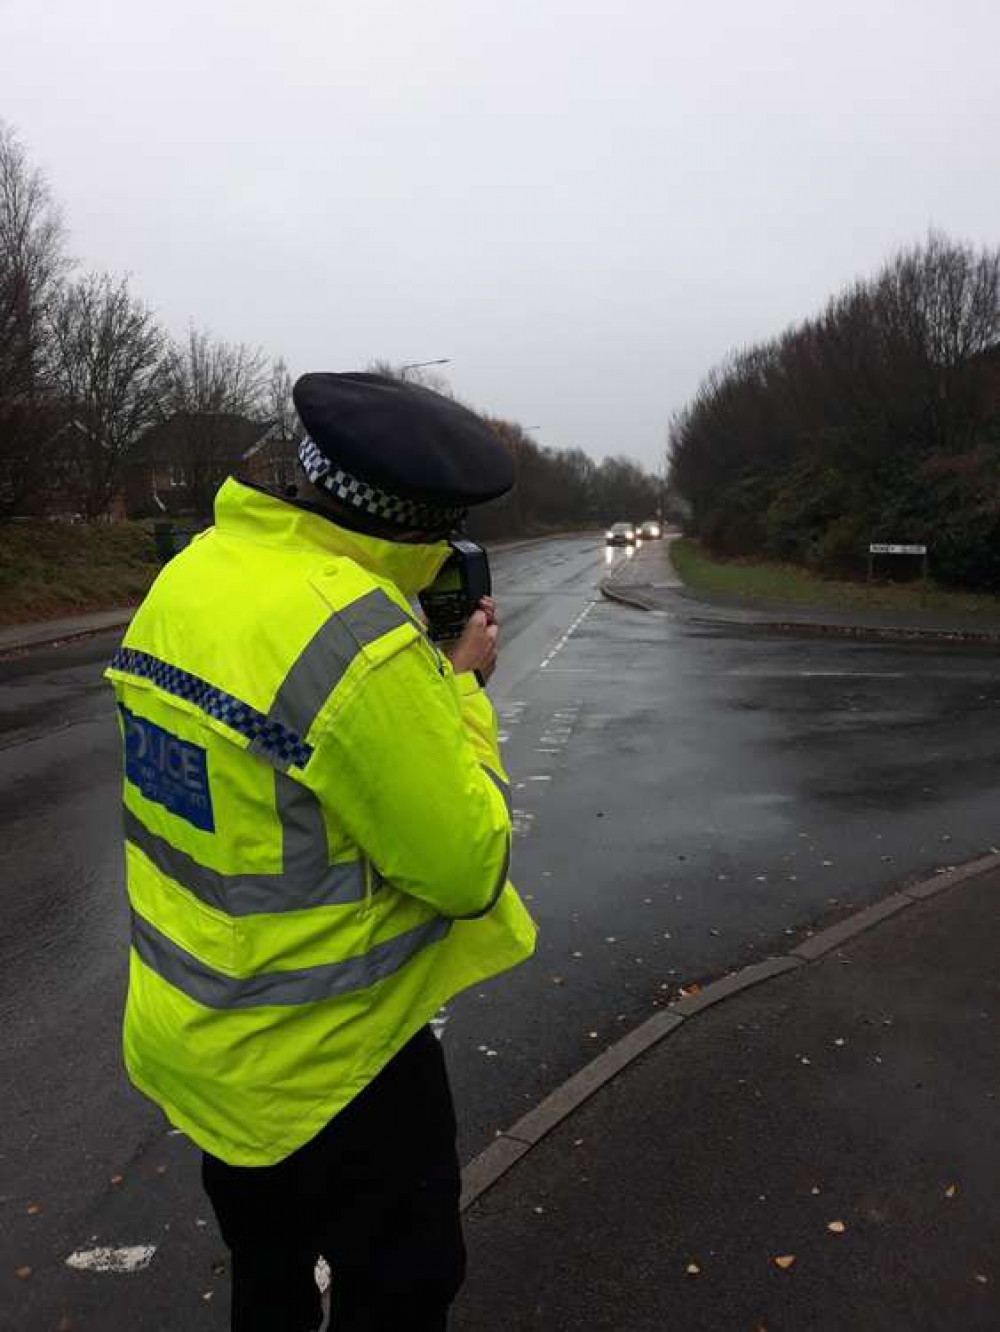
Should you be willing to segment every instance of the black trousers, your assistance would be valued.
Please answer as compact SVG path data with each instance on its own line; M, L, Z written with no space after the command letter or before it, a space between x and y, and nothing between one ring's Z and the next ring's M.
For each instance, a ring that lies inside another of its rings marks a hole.
M331 1265L332 1328L336 1332L445 1332L449 1307L465 1277L465 1253L459 1214L460 1176L456 1152L456 1121L443 1053L429 1028L423 1029L395 1056L375 1080L311 1141L274 1167L234 1167L205 1154L202 1179L232 1257L232 1332L315 1332L323 1316L313 1274L320 1253Z

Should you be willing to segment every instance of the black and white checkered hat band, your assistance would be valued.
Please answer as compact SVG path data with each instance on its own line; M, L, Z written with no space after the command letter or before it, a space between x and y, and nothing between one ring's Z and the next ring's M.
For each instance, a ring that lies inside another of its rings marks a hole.
M330 495L342 503L387 523L404 529L433 532L442 531L454 526L465 516L466 508L435 505L398 496L352 476L326 458L308 435L299 445L299 459L311 483L326 489Z

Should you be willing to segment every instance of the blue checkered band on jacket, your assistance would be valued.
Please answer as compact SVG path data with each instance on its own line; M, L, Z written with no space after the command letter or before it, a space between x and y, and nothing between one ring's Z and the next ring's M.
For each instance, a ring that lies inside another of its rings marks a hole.
M352 476L326 458L308 435L299 446L299 459L310 481L326 490L341 503L364 512L382 521L404 529L431 532L444 531L458 524L467 510L460 506L441 506L397 496Z
M121 647L115 653L111 663L112 668L150 681L163 691L191 702L202 711L250 740L255 751L262 753L283 768L294 765L303 768L312 756L313 748L288 728L235 697L211 685L199 677L143 652Z

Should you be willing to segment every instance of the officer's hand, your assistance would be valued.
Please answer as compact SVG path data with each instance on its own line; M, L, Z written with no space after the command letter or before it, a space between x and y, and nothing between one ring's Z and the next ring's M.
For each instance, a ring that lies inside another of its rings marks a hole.
M471 616L460 638L446 650L456 674L477 670L484 683L489 679L495 668L497 657L497 641L499 630L495 623L489 623L486 610L479 609Z

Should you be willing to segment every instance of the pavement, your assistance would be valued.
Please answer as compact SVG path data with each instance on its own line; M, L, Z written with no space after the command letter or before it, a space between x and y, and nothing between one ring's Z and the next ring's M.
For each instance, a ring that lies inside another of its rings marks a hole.
M848 1332L973 1332L1000 1327L1000 972L1000 872L995 868L964 879L943 875L856 924L865 931L848 940L851 924L805 941L787 960L788 969L747 988L692 997L682 1022L661 1014L659 1038L572 1110L480 1195L466 1214L471 1276L456 1311L455 1332L577 1331L642 1332ZM518 1152L516 1124L507 1150Z
M758 599L737 599L691 590L683 584L669 559L670 539L644 544L630 559L618 565L600 584L604 596L647 611L666 613L693 623L709 623L737 628L760 628L797 633L819 633L870 639L949 640L1000 645L1000 621L970 613L960 614L915 608L899 611L886 608L853 607L842 612L828 607L811 607Z
M0 656L34 650L124 627L129 623L135 610L134 606L118 608L73 616L60 617L36 622L0 626Z

